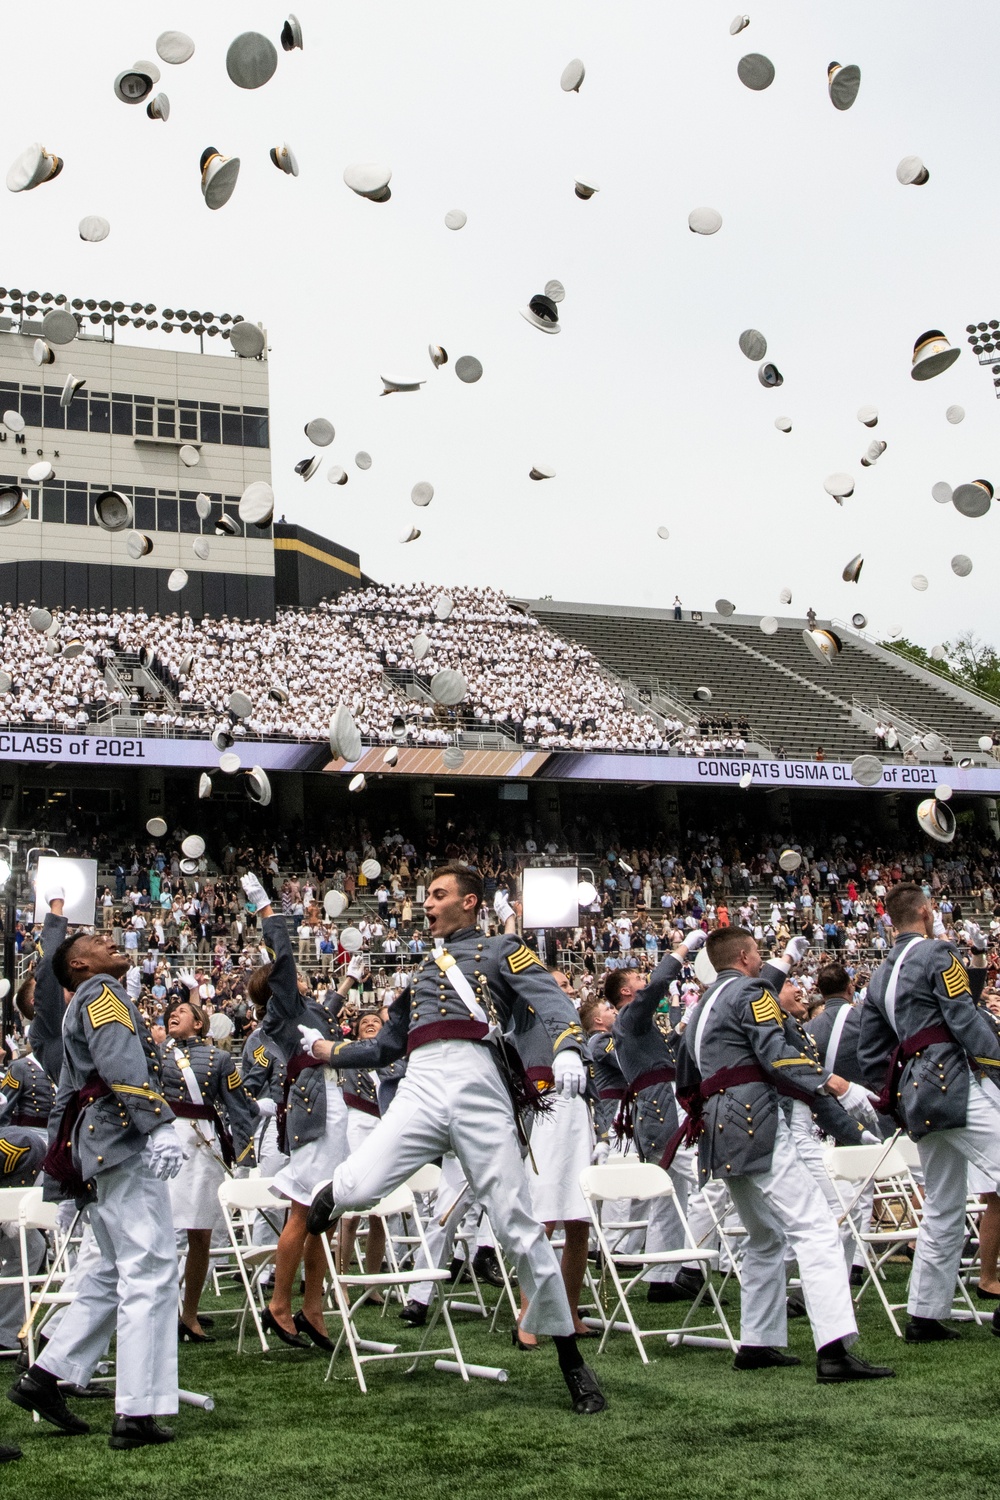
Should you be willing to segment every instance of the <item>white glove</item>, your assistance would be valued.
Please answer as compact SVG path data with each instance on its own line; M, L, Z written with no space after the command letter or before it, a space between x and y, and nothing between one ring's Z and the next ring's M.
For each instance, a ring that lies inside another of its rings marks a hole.
M856 1119L867 1125L874 1125L878 1122L875 1111L867 1091L859 1084L850 1081L846 1092L839 1097L839 1102L844 1109Z
M161 1180L168 1180L177 1176L181 1169L186 1156L171 1121L157 1127L148 1137L142 1152L142 1160L153 1176Z
M800 963L809 949L809 941L803 934L789 939L784 951L784 956L792 963Z
M707 935L702 928L695 928L692 932L688 934L684 940L684 945L689 956L698 952L707 940Z
M986 951L988 947L988 940L980 927L974 921L967 921L964 926L966 940L973 950L981 953Z
M258 1108L261 1115L266 1118L270 1118L275 1116L277 1107L275 1101L271 1098L266 1096L257 1100Z
M8 1051L12 1060L19 1056L19 1048L17 1039L11 1034L6 1034L5 1040Z
M59 1203L57 1210L57 1228L63 1232L67 1231L72 1224L77 1213L76 1203L72 1200L65 1200Z
M179 982L190 991L198 991L199 985L193 970L182 968L178 970L177 975Z
M365 971L365 958L360 954L358 954L349 961L346 971L349 977L359 980L363 979Z
M571 1098L576 1097L583 1093L587 1086L588 1077L587 1070L578 1052L566 1049L555 1056L553 1069L556 1092Z
M49 888L45 891L44 896L45 902L50 908L54 900L65 900L65 891L63 887L57 885Z
M298 1028L301 1039L302 1050L311 1056L315 1056L314 1047L316 1043L325 1040L321 1031L315 1028L299 1025Z
M256 875L251 873L241 877L241 884L249 900L258 910L271 904L271 900L262 884Z
M503 890L498 890L495 895L494 900L494 910L500 922L504 923L511 917L515 915L514 910Z
M868 1129L864 1129L861 1134L861 1144L868 1145L882 1145L883 1143L880 1137Z
M142 986L142 971L138 966L134 965L127 970L125 984L126 991L129 997L133 1002L137 1002L141 996Z
M940 939L945 938L946 934L945 925L942 917L939 912L935 910L933 920L933 937Z
M608 1141L597 1141L594 1147L591 1156L591 1164L599 1166L605 1163L609 1154L610 1149Z

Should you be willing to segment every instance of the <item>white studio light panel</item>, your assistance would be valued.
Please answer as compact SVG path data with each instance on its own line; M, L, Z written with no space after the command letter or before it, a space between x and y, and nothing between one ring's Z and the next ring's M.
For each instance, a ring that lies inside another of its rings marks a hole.
M65 893L64 915L69 923L75 925L93 925L95 921L98 864L96 860L68 858L42 855L38 859L35 883L35 898L34 921L42 921L49 910L44 894L54 887L62 887Z
M576 866L555 868L525 868L522 876L523 924L525 928L554 928L577 927L579 919L578 890L579 874Z

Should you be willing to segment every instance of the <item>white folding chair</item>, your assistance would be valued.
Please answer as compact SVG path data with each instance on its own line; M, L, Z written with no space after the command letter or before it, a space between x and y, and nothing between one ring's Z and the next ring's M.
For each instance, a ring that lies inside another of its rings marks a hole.
M410 1370L415 1369L419 1359L434 1358L436 1368L454 1370L468 1383L470 1373L484 1373L479 1368L467 1366L461 1351L450 1314L449 1299L441 1284L450 1281L448 1269L431 1266L422 1222L410 1187L405 1183L372 1207L369 1213L386 1219L397 1214L409 1216L415 1225L418 1244L426 1263L418 1269L389 1269L375 1273L337 1271L334 1249L327 1236L323 1236L334 1301L334 1315L339 1318L341 1326L325 1377L331 1379L335 1362L344 1344L348 1347L358 1384L363 1393L368 1393L362 1366L376 1362L411 1360ZM389 1291L415 1285L423 1282L437 1282L441 1293L436 1299L419 1347L416 1351L402 1351L395 1344L378 1344L360 1338L354 1323L355 1315L373 1289ZM444 1321L450 1344L437 1348L427 1347L439 1319Z
M883 1265L897 1251L919 1235L922 1201L898 1141L887 1150L884 1143L866 1145L828 1148L825 1162L839 1202L865 1269L865 1279L853 1298L857 1304L869 1286L874 1287L896 1336L903 1337L896 1314L906 1308L906 1302L890 1302L885 1290ZM859 1224L854 1210L861 1199L863 1186L870 1181L873 1188L872 1218L868 1224Z
M622 1325L617 1320L620 1311L644 1364L649 1362L644 1343L651 1338L664 1338L672 1345L688 1343L694 1346L737 1350L737 1343L730 1329L709 1274L719 1264L718 1251L695 1244L668 1173L654 1163L622 1162L585 1168L580 1175L580 1186L588 1205L607 1273L618 1300L609 1318L604 1318L604 1329L598 1352L602 1352L611 1332ZM601 1221L601 1205L607 1199L626 1199L640 1202L671 1197L684 1235L684 1247L659 1251L639 1250L628 1252L615 1250ZM686 1264L698 1262L703 1273L702 1285L678 1328L640 1329L636 1322L628 1298L649 1267ZM716 1318L712 1323L694 1325L692 1321L706 1295L714 1306Z
M281 1213L281 1203L270 1190L273 1179L260 1177L239 1179L227 1177L219 1184L218 1195L233 1254L245 1294L245 1301L239 1317L237 1354L242 1352L247 1315L251 1314L263 1353L269 1350L260 1315L265 1308L260 1282L264 1270L274 1262L276 1245L253 1245L251 1237L254 1216L259 1212Z
M26 1236L20 1225L21 1206L36 1193L41 1199L41 1191L32 1186L0 1188L0 1222L8 1225L12 1230L16 1225L19 1248L17 1270L10 1274L0 1275L0 1287L7 1288L18 1287L22 1291L25 1323L29 1320L32 1300L31 1288L34 1280L43 1281L44 1277L35 1278L30 1274L26 1249ZM15 1357L19 1351L15 1348L0 1350L0 1357Z

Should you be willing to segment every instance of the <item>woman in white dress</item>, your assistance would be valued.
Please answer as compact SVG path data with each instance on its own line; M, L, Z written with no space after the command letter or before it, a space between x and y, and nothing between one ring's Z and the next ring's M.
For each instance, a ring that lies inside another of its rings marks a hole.
M560 1266L578 1339L597 1336L580 1319L578 1308L586 1271L591 1216L579 1184L580 1173L591 1164L595 1141L590 1109L585 1096L551 1095L548 1109L535 1117L531 1130L531 1154L526 1167L534 1214L550 1239L557 1225L562 1223L565 1234ZM575 1005L577 998L567 975L559 969L550 969L553 979ZM537 1347L536 1336L513 1329L513 1341L522 1351ZM522 1291L522 1315L528 1303Z
M309 1341L328 1352L334 1347L327 1335L323 1307L326 1260L321 1239L307 1234L306 1221L313 1190L347 1157L347 1110L336 1069L318 1064L303 1047L302 1029L336 1043L344 1041L337 1020L343 996L330 989L321 1005L309 999L308 982L297 974L285 917L275 915L268 895L255 875L243 876L242 884L262 921L264 941L274 960L255 969L247 982L247 996L258 1010L266 1006L261 1028L285 1058L284 1103L279 1109L279 1147L288 1152L288 1163L274 1177L271 1190L291 1203L277 1247L272 1298L262 1320L265 1328L290 1347L308 1347ZM304 1269L305 1292L301 1308L293 1314L292 1295L301 1264Z
M233 1165L253 1166L253 1136L261 1115L230 1055L216 1046L208 1037L208 1020L196 998L193 975L181 974L191 991L188 1001L173 1001L165 1015L167 1039L163 1049L162 1081L166 1098L176 1117L175 1128L187 1155L180 1173L169 1182L174 1228L186 1232L188 1244L179 1332L182 1342L210 1342L198 1318L198 1307L207 1274L213 1233L223 1226L217 1188Z

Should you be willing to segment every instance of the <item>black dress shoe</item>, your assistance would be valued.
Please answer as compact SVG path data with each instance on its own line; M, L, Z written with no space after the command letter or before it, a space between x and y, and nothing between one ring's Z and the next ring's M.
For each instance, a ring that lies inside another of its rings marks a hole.
M960 1339L959 1331L950 1328L936 1319L911 1316L908 1320L904 1330L904 1341L911 1344L944 1342Z
M309 1234L320 1235L330 1228L335 1219L335 1207L331 1180L321 1186L313 1195L307 1217L306 1226Z
M647 1292L647 1303L672 1303L692 1300L690 1294L683 1289L678 1287L675 1282L649 1282Z
M572 1398L572 1408L575 1414L595 1414L604 1410L608 1404L601 1390L596 1375L590 1367L584 1364L572 1370L562 1372Z
M859 1287L863 1286L867 1278L867 1272L863 1266L852 1266L849 1275L849 1284L853 1287Z
M820 1351L817 1355L817 1383L844 1383L879 1379L894 1378L896 1372L889 1367L875 1366L849 1353L834 1355L825 1355Z
M1000 1293L994 1293L986 1290L977 1284L975 1291L978 1298L985 1301L1000 1301Z
M799 1366L801 1362L798 1358L784 1353L774 1347L749 1345L740 1347L733 1361L733 1369L742 1371L757 1370L767 1368L783 1368Z
M179 1317L178 1322L178 1333L179 1341L183 1343L207 1343L216 1342L215 1338L205 1333L195 1331Z
M0 1446L0 1463L10 1462L22 1458L22 1451L16 1447L10 1447Z
M705 1283L705 1277L701 1272L684 1267L680 1268L674 1282L676 1287L692 1298L704 1289Z
M335 1345L326 1334L312 1324L300 1309L295 1315L294 1320L295 1326L299 1333L306 1336L314 1345L323 1350L330 1353L334 1352Z
M99 1384L92 1382L85 1386L81 1386L74 1383L64 1382L61 1386L63 1393L76 1399L111 1399L114 1395L114 1390L112 1386Z
M27 1411L34 1411L43 1419L70 1435L84 1435L90 1432L90 1426L70 1410L55 1380L46 1378L38 1379L31 1368L8 1390L8 1400Z
M421 1327L426 1324L428 1312L428 1305L415 1300L409 1300L398 1315L400 1320L412 1327Z
M116 1415L108 1443L109 1448L121 1450L174 1442L175 1436L173 1429L159 1425L153 1415L131 1416Z
M802 1318L807 1316L807 1309L804 1299L796 1293L791 1293L786 1300L786 1316L790 1319Z
M466 1261L462 1258L458 1257L454 1257L449 1264L448 1271L450 1283L456 1285L463 1281L469 1281Z
M261 1316L262 1327L267 1332L274 1333L277 1338L288 1346L299 1349L309 1349L308 1341L296 1334L289 1334L276 1320L268 1307Z
M477 1250L472 1263L473 1270L477 1278L494 1287L503 1287L503 1276L499 1262L493 1247L485 1246Z

